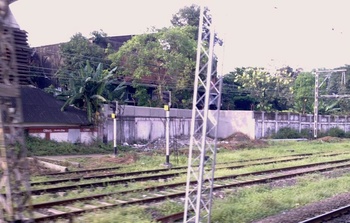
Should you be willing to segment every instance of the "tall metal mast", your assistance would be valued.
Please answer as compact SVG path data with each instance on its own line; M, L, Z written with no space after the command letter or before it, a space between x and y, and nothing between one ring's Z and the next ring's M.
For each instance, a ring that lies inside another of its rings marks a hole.
M217 131L220 107L221 103L221 95L222 79L216 76L216 70L213 70L214 64L214 43L215 33L211 18L204 14L204 6L202 5L200 9L200 17L198 39L196 69L195 76L191 128L191 133L189 153L185 205L184 222L201 222L206 219L210 223L211 208L212 204L214 174L216 161L216 153ZM216 105L216 110L209 111L209 104L214 100ZM209 33L203 33L204 23L210 31ZM204 105L202 111L196 106L202 103L204 98ZM204 94L199 94L198 91L204 89ZM209 133L214 136L212 140L208 137Z
M14 38L16 32L14 28L7 26L7 22L12 15L9 8L9 4L14 0L0 0L0 147L1 173L0 190L5 192L5 195L0 194L0 222L32 222L31 197L29 180L28 165L26 157L26 150L22 126L22 106L20 94L20 76L18 70L18 60L20 57L16 51L17 50L15 42L24 40L22 34Z
M331 70L318 70L314 72L315 74L315 92L314 98L315 96L314 103L314 138L317 138L318 134L318 119L319 103L319 99L320 97L329 98L349 98L350 96L350 95L340 95L336 94L330 95L323 95L319 96L319 88L330 78L333 73L340 72L342 73L341 82L342 85L346 85L345 76L346 69L333 69ZM321 83L320 85L319 82L319 75L320 73L324 73L327 75L326 76Z

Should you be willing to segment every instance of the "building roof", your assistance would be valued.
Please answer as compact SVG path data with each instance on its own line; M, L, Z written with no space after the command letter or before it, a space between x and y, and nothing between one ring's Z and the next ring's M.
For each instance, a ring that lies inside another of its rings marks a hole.
M23 120L25 124L33 123L40 124L38 123L49 124L54 124L81 125L91 125L87 117L86 112L70 106L66 107L65 111L61 112L61 107L63 106L64 102L57 99L53 96L47 93L40 89L30 86L21 86L21 93L23 109Z

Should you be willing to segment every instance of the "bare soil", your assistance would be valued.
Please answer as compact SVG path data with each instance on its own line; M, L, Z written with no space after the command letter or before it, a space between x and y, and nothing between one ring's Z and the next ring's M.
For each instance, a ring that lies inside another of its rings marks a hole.
M251 139L246 135L240 132L237 132L224 139L218 141L218 147L220 148L224 148L230 150L235 150L249 148L260 148L267 147L268 143L266 141L258 139L254 140Z

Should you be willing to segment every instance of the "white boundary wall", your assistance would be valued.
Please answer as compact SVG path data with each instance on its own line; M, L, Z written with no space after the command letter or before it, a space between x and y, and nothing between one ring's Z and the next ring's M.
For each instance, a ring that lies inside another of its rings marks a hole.
M300 114L285 112L274 112L270 113L266 112L250 111L228 111L224 110L220 112L218 128L218 138L224 139L237 132L241 132L247 135L252 139L266 138L277 132L281 127L289 127L297 130L300 132L303 128L313 132L314 119L312 114ZM133 143L142 141L147 142L160 138L165 138L165 112L163 108L140 107L132 106L121 106L120 113L117 120L117 140L118 144L126 142ZM170 137L190 136L190 128L191 124L192 110L186 109L170 109ZM350 116L341 116L319 115L319 122L318 126L319 132L324 132L333 127L338 127L342 129L346 132L350 131ZM107 118L104 128L104 135L108 141L113 141L113 119ZM108 118L112 111L106 104L105 109L105 114ZM209 117L214 114L209 110ZM208 129L212 125L208 123Z
M143 107L129 106L121 106L119 113L121 114L117 116L117 142L118 144L126 142L129 143L133 143L142 141L146 142L154 140L158 138L165 138L165 123L166 125L165 110L162 108ZM192 111L187 109L170 109L170 137L190 136L190 130ZM113 119L109 118L112 111L108 106L105 106L105 116L108 117L105 123L104 130L104 134L108 141L113 141Z
M255 126L255 138L265 138L270 136L275 133L281 128L285 127L289 127L294 129L300 132L301 130L305 129L313 133L314 125L314 118L313 114L301 114L286 112L274 112L270 113L264 112L254 112ZM318 132L325 132L331 128L338 127L346 132L350 132L350 116L340 116L322 115L318 115Z

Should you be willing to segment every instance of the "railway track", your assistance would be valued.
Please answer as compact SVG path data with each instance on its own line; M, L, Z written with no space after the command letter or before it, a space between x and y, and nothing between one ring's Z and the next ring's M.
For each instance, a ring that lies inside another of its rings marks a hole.
M109 178L124 176L141 175L145 173L156 172L160 170L150 170L125 173L120 173L103 175L93 176L78 178L72 178L55 180L36 182L31 183L32 188L31 193L34 195L39 195L45 193L55 193L59 192L79 189L88 188L104 187L108 185L126 185L133 182L141 182L153 180L167 180L181 175L182 174L187 174L185 170L176 172L157 174L142 176L131 177L127 177L122 179L111 179ZM254 165L259 165L275 163L282 162L288 162L303 159L303 157L295 157L291 158L287 158L269 161L257 162L252 162L244 164L217 167L217 169L236 169ZM41 187L50 184L50 185L60 183L69 183L72 185L58 186L54 186L42 188L37 188L34 186ZM343 159L341 160L337 160L325 163L340 162L345 162L350 161L350 159ZM83 180L100 179L106 178L103 180L99 181L83 182L79 182ZM316 165L321 165L317 163L318 164L311 164L303 165L306 167L310 167ZM161 171L174 171L167 169L161 169Z
M98 168L93 169L89 169L70 171L44 174L36 175L39 176L49 176L54 177L67 175L70 176L77 175L77 177L79 177L85 174L92 173L97 173L102 172L119 170L123 168L124 167L118 166L114 167ZM274 157L268 157L253 159L245 160L241 160L232 162L228 162L218 163L216 164L242 163L258 161L278 159L292 157L308 157L314 155L334 156L344 154L346 153L303 153L301 154L293 154L284 156ZM172 169L187 169L187 166L180 166L178 167L172 167ZM160 168L159 170L164 170L164 168ZM156 171L154 170L149 170L152 171ZM168 170L168 168L165 169Z
M175 173L164 174L158 175L153 175L154 179L150 176L144 177L138 177L122 180L120 180L120 183L125 183L131 181L141 181L150 179L153 180L158 179L158 176L164 176L163 178L173 177L182 174L187 173L187 168L181 167L175 167L173 168L165 168L149 170L138 171L130 172L114 173L110 173L99 175L86 176L66 178L62 179L58 179L45 181L31 182L31 186L44 185L49 185L61 183L72 182L78 182L83 180L100 179L104 178L123 177L129 177L131 176L147 174L164 172L178 170L182 170L184 171L179 171ZM300 160L306 158L302 156L301 157L285 158L272 160L268 161L258 162L250 162L243 164L236 165L220 166L215 169L235 169L242 168L253 165L264 165L274 163L287 162Z
M347 205L328 212L311 218L310 218L298 223L317 223L328 222L332 220L341 218L350 214L350 205ZM344 222L342 221L337 221L340 222Z
M92 175L88 176L80 175L72 177L60 179L49 180L43 181L31 182L31 186L44 185L49 185L68 182L78 182L83 180L98 179L118 177L128 177L130 176L147 174L165 172L172 170L186 170L186 171L179 171L173 175L186 173L188 166L179 166L181 167L163 168L155 169L139 171L126 172L110 173L110 172L97 175ZM244 164L240 164L224 166L223 165L236 163L238 162L233 162L217 163L218 167L215 169L233 169L242 168L251 165L264 165L273 163L286 162L294 161L304 159L315 154L306 153L308 154L299 154L288 156L282 156L274 159L270 158L239 161L238 163L244 162ZM70 175L78 173L98 173L102 170L103 171L119 170L121 167L116 167L112 168L102 168L86 170L75 171L65 172L53 174L47 174L47 176L54 176L55 178L59 175L61 176L65 174ZM324 154L321 154L321 156L335 156L345 154L343 153L328 153ZM269 160L267 161L259 162L263 160Z
M112 193L100 194L94 195L71 199L60 200L51 202L39 203L33 205L35 212L35 222L45 222L52 219L63 218L67 219L72 218L84 213L96 210L135 204L141 205L163 201L167 199L183 198L185 195L185 186L186 182L182 182L178 183L171 183L150 187L146 187L139 189L125 190ZM246 186L251 185L267 183L278 180L284 179L316 172L323 172L341 168L350 168L350 159L344 159L330 162L322 162L298 166L290 167L254 172L217 177L215 179L215 185L213 189L216 191L219 190ZM243 177L247 177L247 179L242 179ZM191 183L195 183L198 181L194 181ZM76 206L77 202L80 206ZM291 169L294 172L290 173Z

